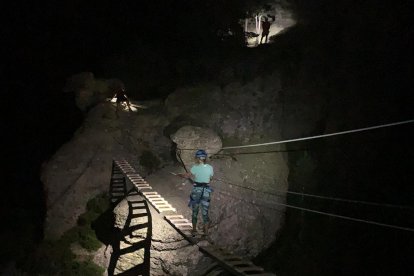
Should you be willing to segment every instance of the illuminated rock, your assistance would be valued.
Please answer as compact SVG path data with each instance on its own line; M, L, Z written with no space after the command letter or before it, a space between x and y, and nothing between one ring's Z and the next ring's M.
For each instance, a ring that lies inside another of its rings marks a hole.
M178 159L183 161L188 169L194 162L194 154L197 149L204 149L207 153L209 157L217 153L221 149L222 145L221 139L214 131L210 129L193 126L184 126L175 133L171 135L171 140L177 144L177 151L176 151Z

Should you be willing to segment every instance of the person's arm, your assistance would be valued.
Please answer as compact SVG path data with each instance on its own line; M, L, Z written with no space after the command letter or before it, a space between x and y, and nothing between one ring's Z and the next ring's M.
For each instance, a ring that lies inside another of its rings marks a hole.
M193 174L191 173L185 172L187 173L180 173L176 174L178 175L185 178L192 178L193 176Z
M190 173L179 173L169 172L172 174L176 176L182 177L184 178L188 178L190 179L195 176Z
M126 94L125 93L123 94L125 98L127 103L130 104L130 101Z

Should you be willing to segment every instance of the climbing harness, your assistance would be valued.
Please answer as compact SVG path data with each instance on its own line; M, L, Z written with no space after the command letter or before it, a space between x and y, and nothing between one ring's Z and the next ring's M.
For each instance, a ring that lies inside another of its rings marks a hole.
M210 199L206 200L203 200L203 198L206 190L206 193L207 191L209 195L211 194L213 190L208 184L204 183L201 184L201 183L194 182L193 187L194 188L198 188L202 187L202 191L200 196L197 200L192 197L193 191L190 195L189 204L188 202L188 207L192 208L193 206L201 203L202 202L210 202Z

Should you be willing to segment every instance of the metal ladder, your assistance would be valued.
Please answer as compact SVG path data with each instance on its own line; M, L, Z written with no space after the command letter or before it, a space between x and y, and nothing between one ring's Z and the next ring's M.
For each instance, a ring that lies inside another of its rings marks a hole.
M122 172L117 165L113 161L112 166L112 170L110 183L109 192L110 196L110 200L112 204L115 204L120 201L126 196L127 192L126 185L126 181L124 176Z

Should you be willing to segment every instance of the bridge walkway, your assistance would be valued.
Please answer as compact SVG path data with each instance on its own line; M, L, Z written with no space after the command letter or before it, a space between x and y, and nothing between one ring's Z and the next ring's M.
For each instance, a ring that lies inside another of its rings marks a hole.
M273 276L276 274L265 272L264 269L255 265L250 261L245 258L236 255L228 251L224 248L213 245L203 245L206 243L200 243L200 239L199 236L193 236L191 232L192 226L191 222L182 215L177 213L177 211L164 197L154 190L146 180L131 166L127 160L123 159L113 160L113 171L122 173L126 179L130 181L135 188L157 212L164 215L164 219L180 234L190 243L198 246L200 251L201 252L215 261L216 262L203 273L207 276L220 275L224 270L232 275L245 276Z

